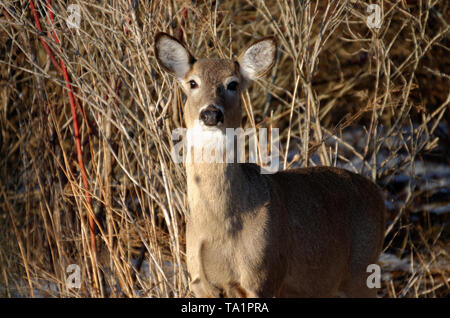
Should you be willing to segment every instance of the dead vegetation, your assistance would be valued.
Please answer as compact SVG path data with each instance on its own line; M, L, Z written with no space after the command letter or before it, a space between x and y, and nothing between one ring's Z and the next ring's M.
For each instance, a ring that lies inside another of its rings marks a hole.
M189 297L184 259L184 219L186 214L185 179L183 166L172 162L170 154L174 141L170 138L172 129L182 126L182 95L178 85L158 68L153 52L153 35L160 31L166 31L184 40L195 55L210 57L233 57L249 40L272 34L277 36L280 48L274 70L243 96L246 127L280 127L283 166L338 165L359 172L375 180L383 190L389 211L384 254L381 260L384 275L380 297L442 297L450 295L450 216L449 104L450 100L449 3L444 0L395 0L371 1L380 6L382 14L380 28L368 28L367 1L238 1L85 1L15 0L0 3L0 295L10 297L24 296L73 297ZM68 264L78 264L81 270L81 288L67 288ZM71 14L69 4L79 4L81 16L79 29L69 28L66 21Z

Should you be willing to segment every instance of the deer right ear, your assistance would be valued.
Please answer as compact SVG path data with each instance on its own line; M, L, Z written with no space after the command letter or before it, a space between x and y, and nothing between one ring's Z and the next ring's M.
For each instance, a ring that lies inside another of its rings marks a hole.
M193 64L195 63L195 59L189 51L183 44L173 37L165 33L160 32L155 37L155 44L154 51L158 62L161 67L170 73L174 75L180 80L184 78L186 74L190 69Z
M275 37L270 36L261 39L247 47L241 54L238 59L238 62L240 66L240 71L247 85L252 81L262 76L269 71L272 67L275 61L276 54L277 48L277 43Z

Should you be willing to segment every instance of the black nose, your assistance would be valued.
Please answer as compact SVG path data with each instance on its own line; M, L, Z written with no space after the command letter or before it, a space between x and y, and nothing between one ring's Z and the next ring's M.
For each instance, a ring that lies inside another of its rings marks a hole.
M215 126L219 123L223 123L223 119L224 119L222 111L219 109L214 105L210 105L203 109L200 113L200 119L205 125L210 126Z

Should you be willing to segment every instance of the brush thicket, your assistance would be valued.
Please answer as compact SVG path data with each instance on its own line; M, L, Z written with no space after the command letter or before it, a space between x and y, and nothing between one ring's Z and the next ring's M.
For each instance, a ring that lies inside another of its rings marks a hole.
M448 191L442 199L431 200L450 180L424 180L416 168L432 163L448 168L449 104L449 3L445 1L377 1L383 14L380 29L367 27L367 1L258 1L78 1L81 17L79 29L69 28L66 21L70 14L67 1L33 1L42 32L38 31L29 1L19 0L0 3L0 222L0 296L97 297L190 297L184 257L184 221L187 213L184 166L172 161L170 153L175 141L171 140L172 129L183 126L183 96L179 85L158 68L153 51L153 35L162 30L184 40L194 55L206 57L233 57L253 39L272 34L278 38L279 53L272 73L256 83L243 97L245 127L279 127L283 167L326 165L344 166L371 178L383 189L389 210L384 252L408 264L401 269L385 264L380 297L441 297L449 294L450 277L448 213L433 214L431 204L448 204ZM67 288L68 264L78 264L81 271L81 288ZM76 112L83 157L79 157L75 139L73 108ZM64 64L70 79L70 89L59 68ZM95 221L95 232L90 234L89 220ZM95 233L96 251L89 239ZM72 104L69 95L72 90L77 104ZM83 181L84 165L88 187Z

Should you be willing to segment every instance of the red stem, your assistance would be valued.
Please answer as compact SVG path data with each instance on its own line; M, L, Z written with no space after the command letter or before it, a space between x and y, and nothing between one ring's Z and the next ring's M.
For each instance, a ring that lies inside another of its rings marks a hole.
M178 40L181 41L183 40L183 32L185 24L185 21L187 17L187 14L188 10L186 6L183 12L183 16L181 22L179 33Z
M85 191L85 196L89 206L92 207L92 199L89 190L89 185L86 171L83 159L83 154L80 135L79 132L79 127L77 117L76 106L78 103L75 96L74 96L68 73L63 60L60 57L60 62L61 66L58 65L50 48L46 42L43 36L39 36L42 43L56 69L63 75L68 92L71 107L74 131L77 153L77 158L80 168ZM88 213L88 217L90 234L91 245L94 255L96 254L95 223L92 215ZM36 27L42 34L42 30L33 0L28 0L34 17ZM47 5L52 26L54 23L50 0L47 0ZM60 43L55 31L53 30L54 39L57 44L61 44Z
M51 50L47 43L42 35L39 35L39 39L41 40L42 44L50 59L55 68L62 74L62 71ZM40 33L42 33L42 29L39 20L35 6L33 1L31 0L29 2L34 18L36 27Z

